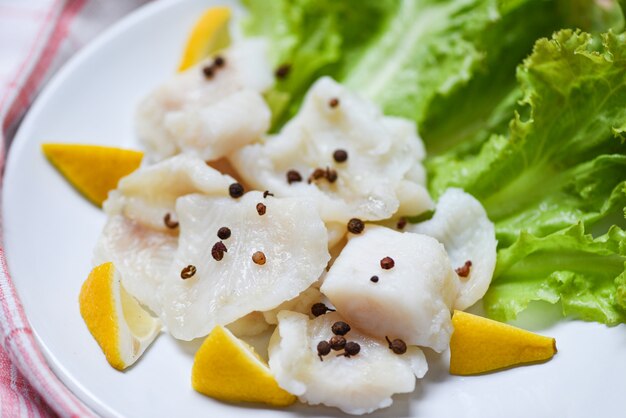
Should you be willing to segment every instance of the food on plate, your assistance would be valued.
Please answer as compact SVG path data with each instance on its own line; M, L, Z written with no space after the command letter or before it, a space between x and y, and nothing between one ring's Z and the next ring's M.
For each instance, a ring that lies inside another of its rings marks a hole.
M110 193L109 198L103 206L105 213L110 216L123 215L127 218L137 221L158 231L166 231L173 232L177 231L175 213L176 202L179 197L195 193L208 196L223 197L229 196L229 187L237 182L232 177L223 174L207 165L203 160L191 155L179 155L152 165L147 165L129 175L120 181L118 188ZM165 219L169 213L169 219Z
M452 188L445 191L438 200L434 214L431 219L418 223L405 226L403 230L427 235L434 238L443 244L457 276L456 284L459 289L453 305L455 309L464 310L480 300L487 290L492 278L496 263L496 249L497 243L493 224L489 219L482 205L474 197L460 189Z
M271 114L261 94L272 82L271 69L265 58L266 44L261 40L246 40L237 43L215 55L208 58L186 71L175 75L144 98L137 108L135 118L137 135L146 150L147 159L158 161L181 152L196 155L205 160L216 160L229 154L240 147L258 139L269 127Z
M101 348L111 366L119 370L123 370L134 364L161 331L161 324L159 320L151 316L122 286L119 273L111 262L94 267L82 286L79 298L80 312L89 330Z
M330 269L320 290L350 324L367 333L383 339L387 336L402 339L408 344L429 347L439 352L447 349L452 328L450 312L458 291L459 279L455 274L444 246L435 239L426 235L399 232L379 226L367 226L363 233L352 236Z
M371 337L349 326L338 313L330 312L312 319L300 313L283 311L278 314L278 325L269 344L269 366L280 386L299 397L301 401L314 405L321 404L336 407L349 414L363 414L391 405L393 393L407 393L414 391L416 379L424 376L428 368L424 354L418 347L408 346L403 353L395 353L385 339Z
M230 42L230 38L229 25L231 17L231 8L223 6L208 8L196 21L188 37L178 69L180 73L195 65L211 54L216 52L228 46Z
M514 319L518 313L526 309L531 301L559 302L564 315L574 315L583 319L613 325L624 323L626 319L624 308L626 304L626 232L614 224L607 233L594 238L591 234L586 233L584 225L580 223L571 227L544 237L539 237L523 232L515 243L499 253L495 278L484 299L484 307L491 318L506 321Z
M193 362L191 378L192 386L196 391L223 401L236 402L259 402L274 406L287 406L292 404L296 401L296 397L278 386L265 361L247 344L233 335L230 331L223 327L217 325L206 338L196 353Z
M95 205L100 206L106 200L108 192L116 188L119 180L139 167L143 157L143 152L103 146L77 144L55 143L43 143L42 148L43 153L52 164L65 178L71 184L85 197Z
M279 305L274 309L263 312L264 320L269 324L276 325L278 322L277 316L279 312L284 310L306 314L312 312L312 307L321 303L322 305L325 299L324 295L319 290L320 283L316 282L293 299L288 300Z
M138 222L119 215L110 217L104 225L94 251L93 264L97 265L107 262L113 262L121 274L122 283L127 291L155 313L159 313L161 308L156 291L164 280L169 271L174 253L177 247L177 236L171 232L155 230Z
M474 155L461 157L449 155L432 163L432 184L435 194L447 187L460 187L480 200L495 225L500 248L496 271L485 305L486 311L500 319L512 319L527 306L530 300L540 300L552 303L561 302L564 314L587 320L616 324L626 321L623 279L625 275L623 246L626 241L623 234L626 202L626 143L623 139L626 116L626 90L622 89L626 59L626 34L609 32L600 36L571 30L556 32L550 39L538 39L532 54L521 64L517 73L524 107L510 114L510 126L504 134L492 136ZM595 239L585 235L593 232Z
M246 146L231 155L229 160L249 185L261 190L270 190L280 196L309 197L318 205L324 221L346 224L350 219L377 220L389 218L394 214L415 215L433 208L433 204L425 188L425 172L421 162L426 154L413 123L405 119L384 116L378 107L329 78L321 78L312 85L298 113L278 134L268 137L262 142Z
M322 274L330 257L327 248L327 233L315 207L306 200L292 198L264 197L262 192L252 191L240 197L211 197L194 194L178 198L176 210L180 232L178 247L174 254L170 273L159 288L162 317L170 333L177 338L188 340L206 335L216 325L226 325L251 312L269 310L298 295L316 281ZM222 228L229 229L229 234L220 236ZM193 273L185 278L184 271L191 268Z
M113 261L121 273L123 284L129 292L156 313L161 311L157 290L171 271L171 264L178 245L178 220L175 209L176 200L182 196L193 193L202 194L206 196L228 196L228 188L236 182L231 177L223 175L210 167L196 157L185 155L180 155L156 164L142 167L120 181L118 189L111 192L103 207L108 219L99 238L94 255L94 264L100 264L107 261Z
M455 311L452 319L454 330L450 343L450 374L469 375L489 372L509 367L548 360L552 358L557 351L555 339L543 336L509 325L461 311Z
M270 329L270 325L265 318L265 312L254 311L230 323L225 327L238 338L254 337L259 335Z
M364 1L356 9L334 2L244 0L251 13L244 19L244 36L230 38L228 8L212 8L200 18L190 36L180 72L145 97L138 106L135 118L137 136L146 149L145 165L122 179L103 205L107 220L95 250L96 275L119 296L99 311L91 305L84 319L113 366L122 369L133 362L111 360L96 323L125 300L142 313L148 333L140 355L164 323L171 336L185 341L207 336L194 361L191 381L195 390L220 400L258 402L284 407L295 401L332 406L351 414L365 414L391 405L393 394L411 392L429 368L421 348L451 352L450 374L478 374L551 358L556 352L555 340L461 311L483 299L489 316L510 320L533 300L560 301L565 313L610 324L625 322L626 282L624 275L626 233L609 217L626 207L624 120L625 35L618 33L625 20L617 4L580 4L593 21L581 20L568 3L540 0ZM242 339L272 332L266 365ZM589 226L613 225L591 237ZM563 28L580 25L601 35ZM123 331L132 337L132 323ZM558 30L550 39L537 39ZM159 318L150 317L142 304Z

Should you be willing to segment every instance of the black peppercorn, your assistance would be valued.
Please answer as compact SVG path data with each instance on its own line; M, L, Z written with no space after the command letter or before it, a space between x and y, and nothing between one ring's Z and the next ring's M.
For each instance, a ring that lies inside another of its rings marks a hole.
M295 170L289 170L286 175L287 179L287 181L289 184L302 181L302 178L299 172Z
M322 355L323 356L324 356L329 354L331 350L331 344L326 341L320 341L317 346L317 350L319 358L323 361Z
M223 242L219 241L213 245L211 252L212 257L217 261L219 261L223 259L225 251L227 253L227 249Z
M204 76L208 79L209 79L213 78L214 74L214 68L211 64L211 66L205 66L202 71L203 71Z
M333 158L336 162L340 163L345 162L348 158L348 152L342 149L336 149L333 154Z
M360 346L359 344L355 342L350 341L346 343L345 348L345 354L343 354L347 357L353 356L359 353L360 351Z
M336 335L340 335L342 336L347 334L351 329L351 327L346 323L342 321L338 321L333 324L331 328L333 333Z
M261 216L265 215L266 211L266 205L265 205L262 203L257 203L256 207L257 213Z
M225 59L221 56L216 56L214 60L214 65L219 68L219 67L223 67L225 64Z
M229 195L234 198L238 198L242 196L244 194L244 190L243 186L239 183L234 183L229 186Z
M386 335L385 337L388 343L389 347L395 354L399 354L399 355L403 354L407 351L407 347L406 344L403 340L399 339L394 339L392 342Z
M472 261L468 260L464 263L464 265L456 269L455 270L455 271L459 276L464 278L468 276L470 272L470 269L472 265Z
M329 342L332 349L333 350L338 351L344 349L346 345L346 339L342 336L338 335L334 335L330 340Z
M195 275L196 271L196 267L192 265L188 265L188 266L182 269L181 273L181 277L182 279L186 279L190 278Z
M385 257L380 261L380 265L382 269L388 270L394 267L396 265L395 264L394 260L390 257Z
M336 310L327 307L324 303L316 303L312 305L311 309L311 313L316 317L323 315L327 312L329 311L333 311L334 312Z
M375 275L371 277L370 280L371 282L376 283L379 281L379 277Z
M353 218L348 221L347 227L348 231L354 234L359 234L363 232L365 226L363 222L363 221L357 218Z
M231 230L227 227L222 227L218 230L217 235L218 237L223 240L228 239L231 235Z
M283 64L277 68L275 72L275 77L281 79L285 79L289 73L291 69L291 65L287 64Z
M333 98L329 100L329 105L332 109L333 108L337 107L340 103L339 99L337 98Z

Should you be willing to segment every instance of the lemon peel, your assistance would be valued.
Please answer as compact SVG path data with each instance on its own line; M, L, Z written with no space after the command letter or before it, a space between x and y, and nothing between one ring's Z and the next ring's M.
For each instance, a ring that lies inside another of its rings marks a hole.
M118 148L93 145L54 143L43 143L42 148L43 153L58 171L86 198L94 204L101 207L109 192L117 187L118 181L135 170L140 166L143 156L142 152Z
M79 298L80 312L90 332L101 348L109 364L116 369L122 370L133 364L159 334L161 327L160 322L143 309L135 299L125 291L121 283L119 274L112 263L108 262L94 268L82 286Z
M451 356L450 361L450 373L458 375L469 375L493 371L513 366L549 360L557 352L555 339L537 334L506 324L460 311L455 311L452 320L454 328L450 343Z
M287 406L292 404L296 401L296 397L278 386L266 363L257 355L253 348L237 338L228 330L221 326L216 326L204 341L195 356L192 371L192 386L196 391L219 400L233 402L259 402L274 406Z
M231 11L229 7L213 7L206 10L195 23L189 35L178 69L181 72L193 66L212 53L224 48L230 44L230 35L228 30L228 26L231 16Z

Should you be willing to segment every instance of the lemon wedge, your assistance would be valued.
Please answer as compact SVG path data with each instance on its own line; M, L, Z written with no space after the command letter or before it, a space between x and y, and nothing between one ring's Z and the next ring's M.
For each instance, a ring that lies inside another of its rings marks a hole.
M469 375L493 371L513 366L549 360L557 352L555 339L543 336L506 324L460 311L455 311L452 319L454 330L450 342L450 373L458 375Z
M52 143L43 143L42 148L43 153L61 174L82 194L95 205L100 206L107 197L109 191L115 189L119 180L139 167L143 156L142 152L117 148L92 145Z
M135 299L125 291L120 281L120 276L112 263L108 262L94 268L82 286L79 298L80 312L89 330L100 346L111 366L121 371L133 364L143 353L160 332L161 326L160 322L143 309Z
M212 53L224 48L230 43L230 36L228 26L231 15L231 10L227 7L212 7L205 11L196 22L188 38L179 66L178 71L181 72L196 64Z
M228 330L221 326L216 326L205 340L196 354L192 370L192 386L196 391L219 400L234 402L258 402L276 406L287 406L295 402L296 397L279 387L265 362L255 353L253 348L237 338Z

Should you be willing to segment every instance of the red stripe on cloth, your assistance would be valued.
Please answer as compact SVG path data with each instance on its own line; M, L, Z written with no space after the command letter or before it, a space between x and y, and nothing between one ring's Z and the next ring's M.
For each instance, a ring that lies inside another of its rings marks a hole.
M9 357L18 368L26 368L29 372L29 380L33 386L44 398L54 410L62 416L83 418L86 417L93 417L93 413L87 409L74 398L66 387L61 384L50 370L42 355L36 348L32 332L24 332L15 334L14 338L11 339L7 345L9 353Z
M67 35L69 27L75 16L85 4L85 0L70 0L65 4L64 9L54 27L39 59L35 67L31 72L10 108L5 119L3 129L6 129L14 123L29 106L43 79L50 69L50 65L55 57L59 47Z
M24 60L20 66L13 79L9 84L14 86L17 85L27 66L32 60L35 53L38 49L38 45L40 45L49 23L52 21L59 7L63 0L55 0L54 4L50 8L43 21L40 29L37 33L35 39ZM0 110L2 110L8 99L10 92L6 92L0 103Z
M7 418L29 416L55 417L54 413L46 404L42 403L40 396L34 390L27 380L21 375L16 367L10 360L4 348L0 344L0 405L2 406L1 415Z

